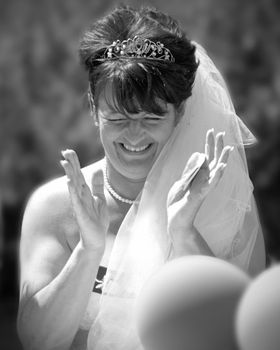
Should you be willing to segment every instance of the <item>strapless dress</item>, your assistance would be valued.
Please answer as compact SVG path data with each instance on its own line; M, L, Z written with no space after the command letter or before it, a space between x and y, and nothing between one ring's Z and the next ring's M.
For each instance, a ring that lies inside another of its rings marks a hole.
M86 350L86 348L88 333L98 313L100 304L100 298L102 293L102 289L105 275L107 270L107 268L103 266L99 266L98 272L96 278L92 291L91 295L89 299L86 311L84 315L80 324L79 329L75 337L71 346L70 350Z

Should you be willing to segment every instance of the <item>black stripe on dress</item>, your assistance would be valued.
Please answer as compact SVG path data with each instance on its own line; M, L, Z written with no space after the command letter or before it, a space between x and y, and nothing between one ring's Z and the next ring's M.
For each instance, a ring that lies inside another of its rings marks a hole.
M96 278L93 289L92 291L99 294L102 294L102 289L105 275L106 275L107 268L103 266L100 265L98 270Z

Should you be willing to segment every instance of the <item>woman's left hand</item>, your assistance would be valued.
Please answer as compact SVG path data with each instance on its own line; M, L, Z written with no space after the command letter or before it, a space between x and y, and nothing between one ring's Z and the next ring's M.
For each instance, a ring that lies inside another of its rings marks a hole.
M168 231L172 240L180 244L180 240L184 239L188 230L193 228L193 223L196 215L201 205L211 189L215 187L219 182L222 176L228 160L230 153L234 148L230 146L224 146L224 133L222 132L214 136L214 130L212 129L207 131L205 147L205 153L194 153L190 158L185 168L181 179L174 183L169 192L167 202L168 226Z

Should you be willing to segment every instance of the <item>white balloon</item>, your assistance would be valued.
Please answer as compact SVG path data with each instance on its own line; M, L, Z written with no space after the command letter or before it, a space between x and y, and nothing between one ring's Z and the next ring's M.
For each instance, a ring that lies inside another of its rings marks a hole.
M137 307L137 324L140 338L146 350L237 350L236 343L234 336L234 318L235 310L242 293L245 289L249 282L249 277L242 271L231 264L216 258L204 256L190 256L174 260L164 265L157 274L152 277L139 296Z
M280 265L277 265L265 271L261 274L253 281L244 294L237 309L236 320L236 332L240 350L280 350Z

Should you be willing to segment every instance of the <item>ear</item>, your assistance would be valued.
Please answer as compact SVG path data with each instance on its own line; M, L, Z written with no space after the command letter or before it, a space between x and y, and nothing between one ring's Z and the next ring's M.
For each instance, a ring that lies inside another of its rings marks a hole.
M182 101L178 109L177 110L179 120L184 114L185 112L186 103L186 100Z
M176 124L178 123L184 114L185 113L186 101L185 99L184 102L183 100L178 108L177 107L175 111L176 115L176 119L175 117Z
M97 115L95 106L92 94L90 90L88 92L88 100L90 108L90 113L94 120L94 124L97 126L99 126L98 116Z

